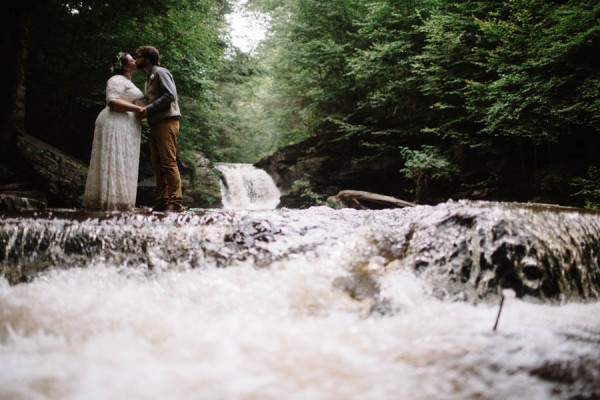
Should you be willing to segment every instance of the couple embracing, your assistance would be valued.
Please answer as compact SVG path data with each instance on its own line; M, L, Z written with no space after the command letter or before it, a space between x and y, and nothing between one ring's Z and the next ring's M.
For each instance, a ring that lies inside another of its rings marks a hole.
M176 159L176 148L179 131L179 122L180 114L175 83L172 75L167 69L160 66L160 56L158 50L151 46L142 46L137 49L135 60L130 53L119 52L113 60L111 71L112 75L106 86L106 106L96 118L92 151L83 201L83 207L88 209L114 211L131 211L135 208L141 138L142 118L147 118L150 129L149 140L151 161L156 181L153 211L183 211L181 181ZM145 95L130 80L137 68L146 72Z

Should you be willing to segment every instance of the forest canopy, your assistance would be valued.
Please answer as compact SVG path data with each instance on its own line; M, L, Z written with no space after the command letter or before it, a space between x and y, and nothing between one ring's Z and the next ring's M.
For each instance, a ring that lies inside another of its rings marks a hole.
M454 0L249 0L247 6L270 17L270 32L259 48L249 54L234 48L228 40L225 16L233 7L228 0L63 1L47 0L32 3L28 34L26 66L26 129L36 136L85 161L89 157L95 117L104 105L104 89L111 58L119 51L134 52L139 45L152 44L160 50L163 64L172 71L177 83L183 115L180 153L201 151L214 161L253 162L281 147L326 134L338 141L356 141L375 154L394 151L400 161L409 154L415 169L430 174L419 182L429 182L435 176L459 180L453 187L468 190L514 180L516 176L533 176L549 197L563 202L584 201L591 207L600 203L597 180L600 121L600 68L597 55L600 50L600 3L595 0L512 0L496 1ZM414 162L436 159L437 170L426 170ZM409 151L403 145L408 137L421 145ZM142 73L134 75L134 81L141 87L144 77ZM404 167L406 177L416 174Z
M588 205L598 204L599 184L590 184L599 162L600 140L600 67L597 55L600 50L600 2L592 0L571 1L529 0L491 1L393 0L253 0L251 4L274 15L272 35L264 45L263 53L270 71L271 103L284 105L273 120L280 134L279 146L334 129L338 140L361 140L365 147L379 147L382 154L393 148L402 159L402 142L408 137L417 137L422 146L418 151L432 156L445 157L447 168L429 171L431 176L458 176L463 190L474 189L533 178L537 189L531 195L541 195L540 201L574 202L573 193L585 191ZM584 175L588 177L573 181L573 177ZM404 169L406 177L412 173Z

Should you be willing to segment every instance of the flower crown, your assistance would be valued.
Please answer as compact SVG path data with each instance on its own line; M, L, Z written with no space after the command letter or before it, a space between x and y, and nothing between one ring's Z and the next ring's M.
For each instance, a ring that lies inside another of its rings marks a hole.
M116 56L115 59L116 59L112 64L110 68L111 75L112 74L113 74L121 72L124 66L124 61L127 54L127 53L123 52L119 52Z

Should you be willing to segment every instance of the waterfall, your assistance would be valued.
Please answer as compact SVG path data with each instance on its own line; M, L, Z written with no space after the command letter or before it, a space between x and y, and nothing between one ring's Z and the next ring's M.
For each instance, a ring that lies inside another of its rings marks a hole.
M221 189L223 208L228 209L266 210L273 209L279 204L280 192L271 178L264 170L256 168L250 164L238 164L220 163L215 166L222 173L221 182Z

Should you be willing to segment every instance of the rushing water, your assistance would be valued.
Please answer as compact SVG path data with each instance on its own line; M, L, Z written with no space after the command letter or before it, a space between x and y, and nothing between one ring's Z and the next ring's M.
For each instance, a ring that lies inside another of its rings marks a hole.
M280 192L271 178L264 170L257 168L250 164L236 164L220 163L215 166L222 173L221 182L221 189L223 208L228 209L264 210L273 209L277 206L280 200Z
M556 210L490 203L452 202L433 207L373 211L341 210L319 207L304 210L197 210L179 214L108 213L86 214L65 210L2 218L0 227L0 349L0 399L516 399L600 398L600 255L600 216L569 210ZM497 330L493 331L502 291L505 299Z

